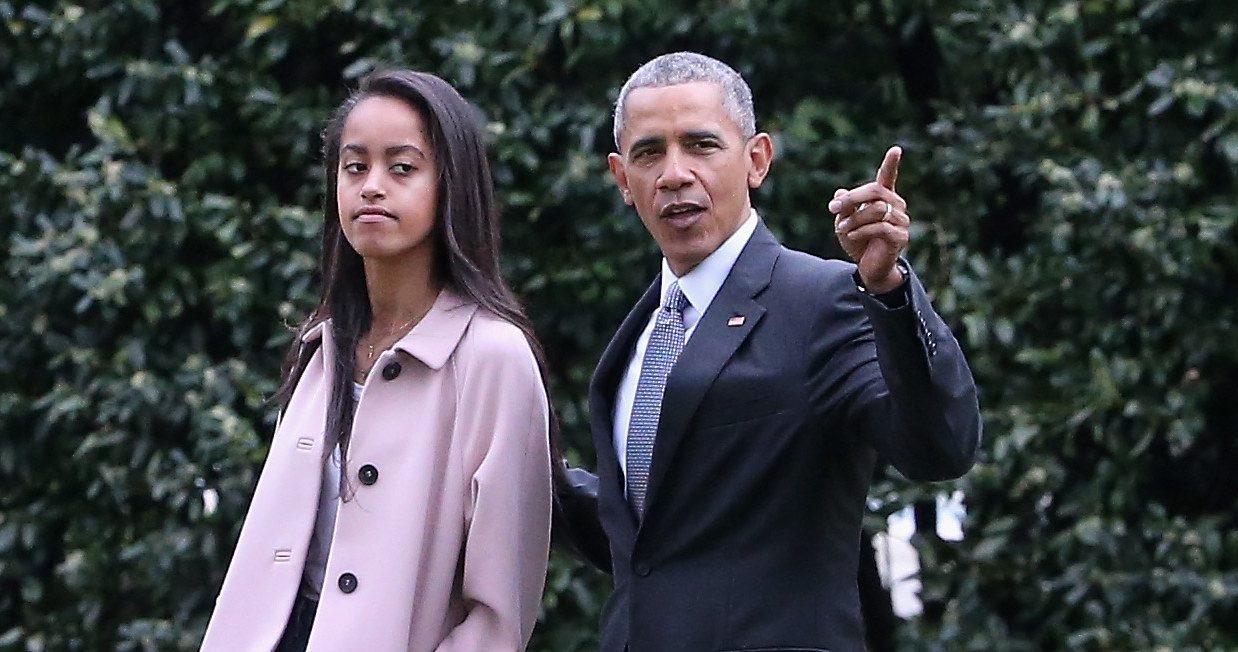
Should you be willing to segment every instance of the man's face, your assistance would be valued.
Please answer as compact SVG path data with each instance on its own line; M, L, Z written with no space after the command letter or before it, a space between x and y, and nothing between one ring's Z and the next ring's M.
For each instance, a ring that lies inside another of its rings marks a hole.
M681 277L716 250L750 214L749 189L759 187L768 171L773 153L770 138L763 133L745 141L739 129L723 108L722 90L718 85L706 82L694 82L671 86L631 90L624 106L625 123L620 138L620 153L611 153L607 161L627 204L633 205L676 275Z

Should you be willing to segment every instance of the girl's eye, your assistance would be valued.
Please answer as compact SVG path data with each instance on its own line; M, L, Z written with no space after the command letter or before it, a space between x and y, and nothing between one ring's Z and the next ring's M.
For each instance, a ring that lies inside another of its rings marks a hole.
M349 173L357 174L365 171L365 164L358 162L351 162L343 165L342 169Z
M404 163L398 163L391 166L391 169L393 173L404 175L411 173L415 168L410 164Z

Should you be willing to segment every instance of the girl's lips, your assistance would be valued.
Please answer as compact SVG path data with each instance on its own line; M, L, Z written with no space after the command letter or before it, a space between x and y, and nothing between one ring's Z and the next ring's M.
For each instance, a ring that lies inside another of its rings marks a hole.
M397 220L396 216L380 205L374 204L363 204L354 213L354 221L362 223L377 223L389 220Z
M378 223L396 219L392 216L381 213L360 213L355 219L356 222L363 223Z
M353 217L355 221L361 223L379 223L391 220L397 220L396 216L382 206L371 204L360 206Z

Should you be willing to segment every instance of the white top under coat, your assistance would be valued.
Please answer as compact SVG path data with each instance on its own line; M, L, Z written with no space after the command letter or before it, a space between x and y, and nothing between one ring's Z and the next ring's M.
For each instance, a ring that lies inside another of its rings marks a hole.
M307 554L303 578L302 594L316 602L320 597L338 510L341 481L341 448L337 445L329 458L324 461L322 482L320 488L317 514L312 535ZM359 403L364 384L353 382L354 405Z

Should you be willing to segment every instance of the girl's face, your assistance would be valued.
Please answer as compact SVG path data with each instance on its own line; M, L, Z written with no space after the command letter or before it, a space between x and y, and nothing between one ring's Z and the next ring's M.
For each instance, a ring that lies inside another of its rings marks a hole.
M434 150L421 115L404 101L392 97L374 96L362 100L352 110L346 120L340 143L336 201L343 235L367 263L424 263L431 269L435 247L431 235L434 228L437 203L437 169Z

